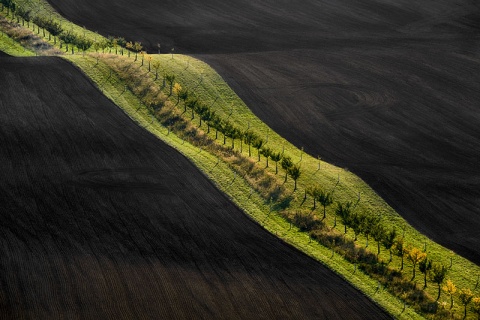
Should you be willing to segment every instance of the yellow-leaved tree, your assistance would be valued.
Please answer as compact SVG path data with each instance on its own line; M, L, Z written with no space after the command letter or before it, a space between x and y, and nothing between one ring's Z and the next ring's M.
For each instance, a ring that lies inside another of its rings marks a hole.
M453 295L456 293L457 289L454 283L449 279L448 279L446 283L442 288L444 292L448 293L450 296L451 303L450 308L451 310L453 307Z
M415 247L411 248L410 247L407 251L407 259L411 261L413 265L413 275L411 280L414 280L416 273L416 267L418 263L426 258L427 254L419 249Z

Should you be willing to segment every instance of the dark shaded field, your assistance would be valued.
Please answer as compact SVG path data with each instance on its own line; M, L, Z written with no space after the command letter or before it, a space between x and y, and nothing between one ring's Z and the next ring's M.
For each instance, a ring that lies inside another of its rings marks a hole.
M276 131L311 154L346 168L359 175L419 231L480 265L480 172L478 164L480 153L480 4L477 0L366 0L277 0L257 1L245 0L223 1L214 0L150 1L48 0L67 18L106 35L119 35L142 42L152 51L157 51L159 42L163 52L169 52L173 45L176 52L193 54L213 65L255 113Z
M389 317L367 298L325 267L280 241L248 218L221 193L188 160L138 126L99 92L79 70L59 58L33 58L25 59L2 57L0 61L0 221L0 319L180 319L193 318L216 319L346 319L380 319Z

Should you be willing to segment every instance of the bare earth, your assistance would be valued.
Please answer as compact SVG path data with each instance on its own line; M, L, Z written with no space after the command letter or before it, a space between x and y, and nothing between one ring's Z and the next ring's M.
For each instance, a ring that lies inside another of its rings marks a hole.
M309 153L346 168L359 175L416 228L431 238L480 265L480 172L478 165L480 149L480 3L475 0L366 0L269 0L263 1L241 0L223 1L215 0L139 1L49 0L51 4L69 19L107 35L123 36L136 41L142 41L150 51L156 52L160 42L162 52L169 52L173 46L176 52L193 54L213 65L255 113L276 131Z
M248 218L220 192L188 160L138 126L99 92L79 70L59 58L17 58L1 57L0 62L0 196L0 319L232 319L382 319L390 317L367 298L325 267L280 241Z

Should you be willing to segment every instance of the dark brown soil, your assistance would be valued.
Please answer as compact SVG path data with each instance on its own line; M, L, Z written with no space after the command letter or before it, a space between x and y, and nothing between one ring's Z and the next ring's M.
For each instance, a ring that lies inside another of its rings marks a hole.
M73 66L58 58L33 58L25 59L2 57L0 61L0 221L0 319L284 319L379 319L390 317L367 298L325 267L282 242L249 219L220 192L188 160L135 124L118 108L108 100Z
M163 1L140 0L133 2L124 0L108 1L86 0L82 1L48 0L67 18L106 35L119 35L143 42L150 51L157 51L157 43L161 44L161 52L169 52L173 46L176 52L193 54L212 64L256 114L276 131L311 154L346 168L359 175L416 228L440 243L480 265L480 173L478 163L480 152L480 3L474 0L370 0L366 1L346 0L279 0L256 1L249 0Z

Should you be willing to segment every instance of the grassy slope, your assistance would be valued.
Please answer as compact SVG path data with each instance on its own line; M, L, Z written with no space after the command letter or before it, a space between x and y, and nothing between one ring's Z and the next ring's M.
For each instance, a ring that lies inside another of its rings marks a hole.
M26 49L19 44L14 40L9 37L8 35L1 31L0 32L0 51L2 51L8 54L13 56L22 57L35 56L35 53L31 51Z
M449 276L459 288L473 287L480 271L478 267L427 239L411 227L365 184L360 179L349 172L322 162L318 171L319 160L306 155L273 132L249 111L247 107L215 72L202 62L186 56L155 55L154 59L160 60L165 71L175 74L179 83L188 88L194 88L197 95L210 106L216 100L214 107L218 114L231 115L229 119L237 125L244 128L249 126L260 135L268 138L268 146L279 151L283 149L298 163L301 157L302 176L299 181L299 190L295 193L292 205L300 208L303 197L303 187L310 184L317 183L328 188L334 186L338 178L340 182L335 192L335 199L339 201L356 200L360 192L359 209L366 212L380 213L388 226L395 225L399 229L405 228L406 242L420 248L426 245L429 257L438 262L449 265L451 257L453 264ZM234 174L230 168L221 161L216 167L217 158L179 139L173 133L167 134L167 130L151 118L143 107L138 110L140 102L128 91L122 94L124 85L113 76L107 80L109 72L106 66L94 67L94 58L76 55L66 57L80 67L101 89L111 99L142 126L176 148L190 159L242 208L252 217L273 233L335 270L393 314L402 318L418 317L409 307L402 314L403 304L384 290L377 291L377 283L360 272L353 273L354 267L336 255L332 258L329 249L310 241L308 235L289 228L289 224L282 218L275 214L268 215L269 207L255 192L250 198L250 186L241 178L234 179ZM63 21L64 25L78 33L96 38L100 36ZM8 38L1 37L2 47L10 47ZM18 48L8 53L18 55L22 50ZM430 294L435 295L435 288L430 284ZM46 5L45 12L51 12Z

